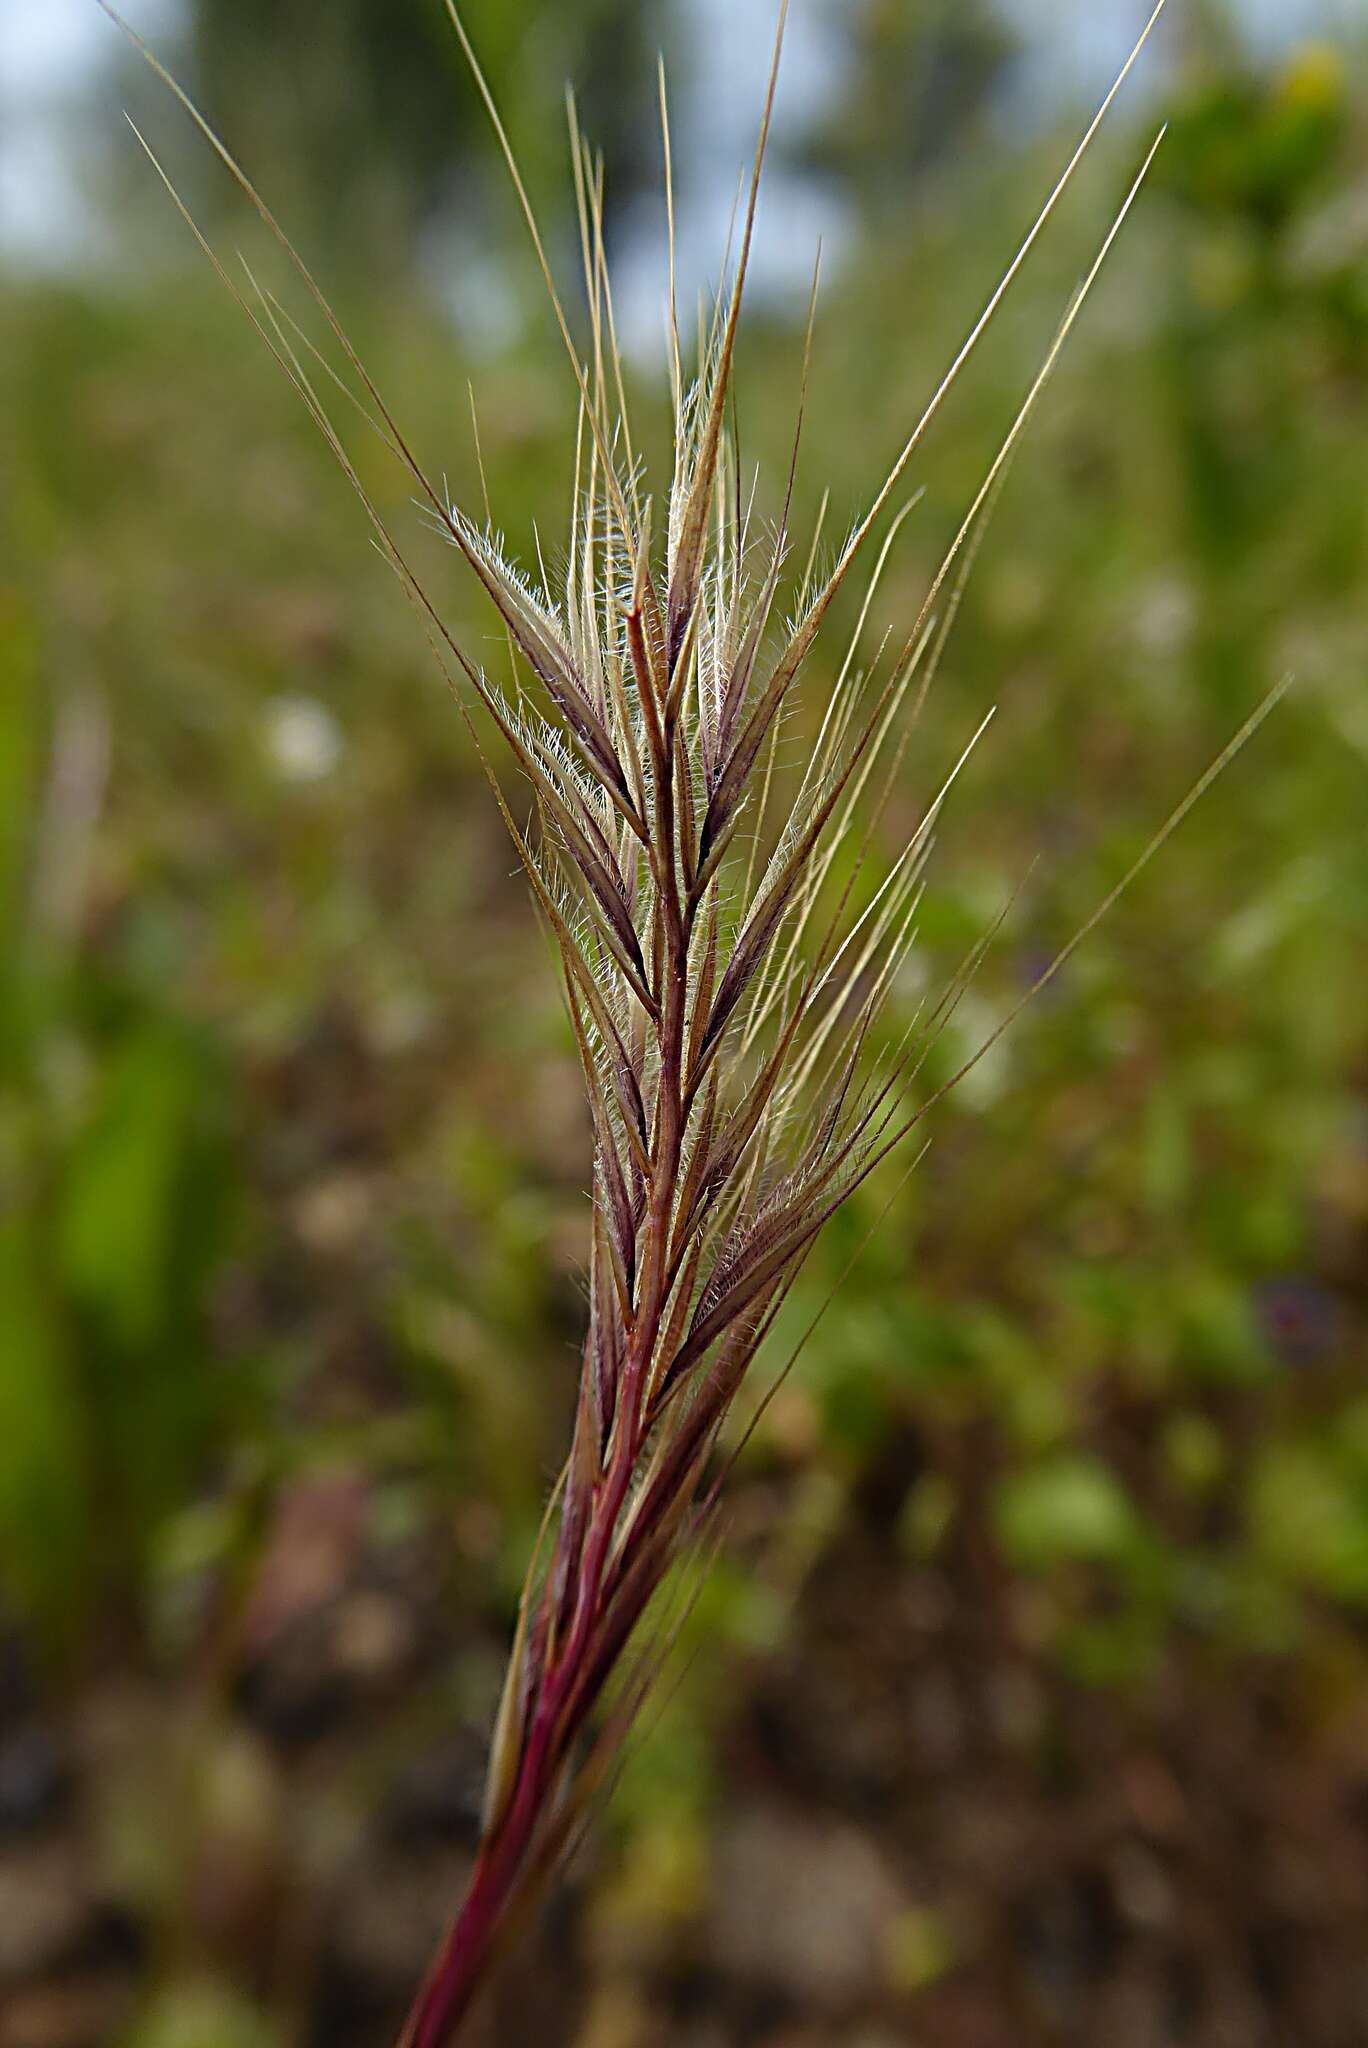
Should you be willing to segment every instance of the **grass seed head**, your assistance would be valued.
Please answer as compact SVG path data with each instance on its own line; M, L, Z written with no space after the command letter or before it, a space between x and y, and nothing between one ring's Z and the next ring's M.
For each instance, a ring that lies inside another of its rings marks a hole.
M715 1453L737 1395L822 1225L1013 1020L1009 1015L952 1080L918 1102L915 1083L993 933L888 1048L876 1028L915 936L922 871L936 814L985 721L876 888L867 881L882 817L1012 455L1145 175L1146 158L897 651L859 651L882 571L912 505L895 500L922 439L1043 230L1163 9L1160 3L940 383L824 574L816 534L795 577L793 515L816 291L815 273L791 454L772 532L761 535L730 432L737 333L779 68L787 0L782 3L733 262L686 370L675 303L673 165L662 71L660 105L669 246L667 342L673 448L658 510L636 451L604 248L603 175L570 110L570 146L584 285L583 331L575 338L519 168L453 0L445 1L502 149L568 359L578 431L567 548L558 576L513 561L488 511L479 520L433 484L318 284L249 178L153 55L139 45L251 202L304 285L342 362L335 366L272 295L231 278L173 192L192 232L300 396L356 492L452 686L554 947L593 1128L587 1323L572 1444L528 1571L492 1742L481 1849L468 1896L411 2014L404 2041L425 2048L449 2041L512 1920L574 1839L658 1664L667 1629L630 1648L673 1565L697 1546L718 1499ZM332 409L340 394L384 442L503 625L513 676L502 682L469 654L364 486ZM800 770L782 760L781 737L838 594L860 572L866 587ZM1269 708L1268 699L1035 986L1050 979ZM481 709L527 780L534 817L519 825L492 769L476 719Z

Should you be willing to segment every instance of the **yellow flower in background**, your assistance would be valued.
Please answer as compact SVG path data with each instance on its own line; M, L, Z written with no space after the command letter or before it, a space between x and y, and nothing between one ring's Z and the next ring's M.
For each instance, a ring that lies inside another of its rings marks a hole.
M1341 53L1326 41L1309 41L1297 47L1280 74L1277 85L1277 97L1289 109L1308 112L1329 112L1339 107L1344 97L1344 61Z

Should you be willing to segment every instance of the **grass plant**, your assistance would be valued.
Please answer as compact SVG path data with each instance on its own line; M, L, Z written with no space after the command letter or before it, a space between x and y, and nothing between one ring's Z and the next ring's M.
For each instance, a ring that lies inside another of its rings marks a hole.
M913 617L871 655L865 635L883 569L910 507L905 487L918 447L1058 203L1160 14L1161 3L867 507L831 556L793 533L792 512L807 389L806 355L788 474L772 525L763 523L734 435L736 342L783 40L781 4L753 165L723 286L687 352L675 305L669 127L662 76L660 112L671 251L667 331L674 466L662 492L651 494L629 415L604 246L602 167L570 118L571 151L584 275L583 330L572 331L525 187L455 8L447 3L505 155L569 361L579 446L562 570L523 571L490 521L438 489L268 205L172 79L150 58L285 250L341 358L335 367L272 293L230 276L172 190L194 234L306 406L354 489L454 691L552 944L582 1073L593 1137L587 1313L572 1441L529 1565L491 1745L481 1840L468 1890L405 2026L405 2048L439 2048L454 2038L517 1921L572 1847L667 1651L692 1562L704 1557L739 1434L729 1423L749 1374L820 1230L853 1190L895 1153L905 1173L917 1127L1084 938L1269 708L1264 704L1012 1011L950 1080L919 1090L924 1063L997 929L986 931L943 988L891 1034L882 1020L915 935L921 879L937 815L983 720L875 884L881 822L1010 459L1149 168L1146 156ZM479 583L507 637L511 680L501 682L459 639L370 494L343 434L358 413L408 474L425 513ZM837 597L855 576L865 585L805 759L789 761L785 721ZM484 750L480 712L526 778L533 814L520 820Z

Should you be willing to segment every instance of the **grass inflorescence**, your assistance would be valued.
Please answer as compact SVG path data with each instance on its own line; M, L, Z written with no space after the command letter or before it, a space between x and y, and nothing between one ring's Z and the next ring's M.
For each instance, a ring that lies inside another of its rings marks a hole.
M526 575L494 529L435 486L288 238L224 145L155 62L295 265L343 358L336 370L271 294L231 278L186 212L191 229L306 405L353 485L454 689L554 948L593 1127L587 1314L572 1441L525 1584L491 1747L481 1842L469 1890L408 2020L405 2043L432 2048L451 2039L514 1921L572 1843L669 1644L668 1624L641 1627L668 1577L707 1537L728 1460L723 1435L739 1392L824 1222L911 1135L933 1100L915 1084L991 933L892 1041L876 1028L914 936L922 869L951 773L875 887L871 881L879 824L1013 450L1149 166L1146 158L906 632L867 660L861 640L879 577L908 508L898 494L920 441L1034 244L1161 11L1161 3L883 482L828 563L791 531L807 362L787 478L773 526L763 526L730 429L736 341L783 36L781 5L760 130L729 275L699 330L690 375L675 310L669 129L662 80L661 121L671 253L667 332L674 466L661 496L650 495L628 415L603 238L603 171L571 118L571 147L585 286L584 334L577 340L552 278L536 219L457 13L447 1L508 163L569 358L578 423L576 472L562 573ZM367 491L331 407L342 392L406 470L428 516L477 579L505 632L513 681L504 684L467 652ZM796 767L779 743L801 679L838 595L857 572L867 577L853 637L840 649L812 745ZM526 778L534 811L526 826L513 814L472 718L480 708ZM1213 768L1150 844L1143 862L1205 787ZM1126 876L1070 943L1070 952L1129 880Z

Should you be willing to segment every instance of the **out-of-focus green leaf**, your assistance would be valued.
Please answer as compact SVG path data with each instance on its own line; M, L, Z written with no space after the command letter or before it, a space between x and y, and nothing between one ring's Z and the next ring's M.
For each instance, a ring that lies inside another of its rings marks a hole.
M33 1225L22 1213L0 1218L0 1326L4 1356L0 1371L0 1587L42 1623L59 1630L73 1622L83 1607L82 1565L91 1522L90 1470L85 1417L65 1330L44 1285Z
M1247 1514L1250 1539L1257 1550L1285 1575L1332 1596L1360 1605L1368 1603L1368 1459L1356 1459L1351 1431L1342 1440L1333 1432L1323 1436L1270 1445L1262 1451L1250 1480Z
M227 1985L207 1978L170 1983L126 2038L125 2048L280 2048L281 2034L258 2007Z
M171 1018L141 1024L110 1054L90 1120L74 1140L52 1203L51 1256L55 1280L70 1307L86 1397L97 1423L99 1454L120 1542L138 1549L164 1509L177 1500L222 1408L225 1386L207 1367L203 1334L208 1285L230 1221L231 1157L225 1125L226 1096L218 1067L197 1036Z
M38 773L41 731L38 717L35 627L17 592L0 584L0 930L5 930L18 911L19 885Z
M1060 1456L1006 1479L997 1491L996 1518L1000 1538L1012 1559L1026 1569L1043 1570L1062 1562L1116 1563L1132 1556L1145 1540L1144 1526L1130 1498L1107 1467L1094 1457L1073 1454Z
M182 1177L203 1070L178 1033L154 1024L138 1035L116 1056L105 1079L101 1108L72 1158L65 1187L59 1237L59 1259L65 1284L122 1350L137 1351L154 1342L178 1282L173 1258L181 1220Z

